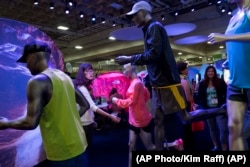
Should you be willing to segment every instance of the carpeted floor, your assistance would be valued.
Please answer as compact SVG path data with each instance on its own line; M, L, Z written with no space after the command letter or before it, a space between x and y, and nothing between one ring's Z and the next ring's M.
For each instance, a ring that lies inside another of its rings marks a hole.
M93 147L90 152L89 157L90 167L100 167L104 166L113 167L127 167L128 165L128 127L127 123L122 123L124 124L116 125L115 127L109 126L100 130L95 130L94 136L93 139ZM195 150L203 151L207 151L211 149L212 148L212 144L210 138L207 128L207 126L205 126L205 130L199 132L195 132L196 147ZM177 127L177 128L172 127L172 129L170 126L171 131L168 132L173 133L168 135L172 136L175 136L181 128ZM137 150L145 150L145 149L141 142L139 138L138 137L137 144Z
M109 127L102 128L101 130L95 130L92 148L89 153L89 159L90 167L99 167L103 166L114 167L127 167L128 165L128 129L126 123L118 125Z
M123 122L114 126L113 124L106 124L102 129L94 131L93 142L92 148L89 151L89 161L90 167L128 167L128 126L127 122ZM203 131L195 132L195 151L208 151L213 148L208 129L206 121L205 124L205 128ZM182 124L177 120L173 118L175 117L170 117L168 121L170 125L167 127L168 131L168 138L170 142L177 137L179 137L180 133L182 130ZM137 150L146 150L138 137L137 144ZM152 129L153 130L153 126Z

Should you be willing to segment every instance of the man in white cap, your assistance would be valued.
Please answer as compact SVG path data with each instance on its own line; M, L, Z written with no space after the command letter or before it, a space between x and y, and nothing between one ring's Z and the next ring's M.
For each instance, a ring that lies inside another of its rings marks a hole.
M166 31L162 24L152 19L152 7L148 2L144 1L139 1L133 5L132 10L126 14L135 23L137 27L142 27L144 35L144 52L140 54L131 56L118 56L115 60L118 64L123 65L128 63L132 63L134 65L146 65L151 84L152 84L152 107L154 115L155 127L155 140L156 150L163 150L163 144L165 140L165 130L164 126L167 115L172 114L179 110L185 109L186 105L185 103L183 91L180 84L180 77L178 72L176 63L168 38Z
M144 35L144 51L143 53L131 56L118 56L115 60L118 64L123 65L129 63L133 65L146 65L148 73L152 87L152 107L154 115L155 129L155 140L156 150L163 150L164 143L166 139L165 136L165 129L164 125L167 119L177 112L181 119L184 123L188 123L203 120L220 114L224 114L226 111L224 106L220 108L210 109L205 110L201 109L188 113L186 110L186 101L184 91L180 83L181 82L178 69L168 38L166 31L162 24L160 22L153 20L151 13L152 13L152 7L148 2L144 1L139 1L133 5L132 10L127 13L127 17L135 23L137 27L142 27Z

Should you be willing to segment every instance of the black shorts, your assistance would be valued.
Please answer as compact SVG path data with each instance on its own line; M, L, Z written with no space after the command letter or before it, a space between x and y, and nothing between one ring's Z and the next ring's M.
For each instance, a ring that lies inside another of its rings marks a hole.
M231 85L228 85L227 90L227 99L230 99L228 100L234 101L245 102L249 104L250 100L250 89L243 88L239 88Z
M152 92L152 108L154 115L157 109L158 110L160 109L161 113L162 111L165 115L169 114L185 109L187 104L186 103L185 94L182 86L180 85L182 84L175 84L177 85L173 85L162 87L153 87Z
M141 129L146 132L149 133L151 133L151 123L153 121L150 121L150 122L147 126L141 127L136 127L130 124L129 125L129 129L135 132L137 135L140 134Z

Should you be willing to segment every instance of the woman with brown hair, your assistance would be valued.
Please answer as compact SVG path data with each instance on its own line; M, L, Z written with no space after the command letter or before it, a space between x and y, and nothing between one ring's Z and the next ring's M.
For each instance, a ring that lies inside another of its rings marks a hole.
M95 77L93 68L91 64L87 63L84 63L80 65L74 81L75 86L79 89L79 90L85 97L89 103L90 105L90 107L82 117L81 115L81 119L82 125L85 131L88 143L88 146L91 146L92 142L92 138L94 125L94 113L97 113L109 118L113 121L118 123L120 120L121 119L117 117L106 112L97 106L94 102L92 98L91 92L92 92L91 84Z
M200 101L200 105L203 109L216 108L217 108L223 105L226 101L226 94L227 86L224 80L221 79L217 77L217 73L215 67L213 66L208 66L205 71L204 78L200 83L198 92L198 96ZM214 146L213 151L217 151L219 150L219 146L217 141L217 137L216 126L218 126L220 134L221 149L226 152L228 145L228 138L227 115L225 114L223 115L219 115L215 117L207 119L208 127L209 125L210 135Z

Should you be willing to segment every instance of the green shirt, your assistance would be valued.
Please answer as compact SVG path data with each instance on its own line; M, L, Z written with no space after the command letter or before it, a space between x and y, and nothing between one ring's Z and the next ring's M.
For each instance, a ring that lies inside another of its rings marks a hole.
M52 96L48 104L43 109L40 121L40 126L43 142L48 159L56 161L69 159L78 155L84 152L87 146L86 137L80 122L80 117L77 108L75 100L75 93L73 84L71 78L61 71L56 69L48 69L41 73L47 75L51 79L53 87L53 91Z

